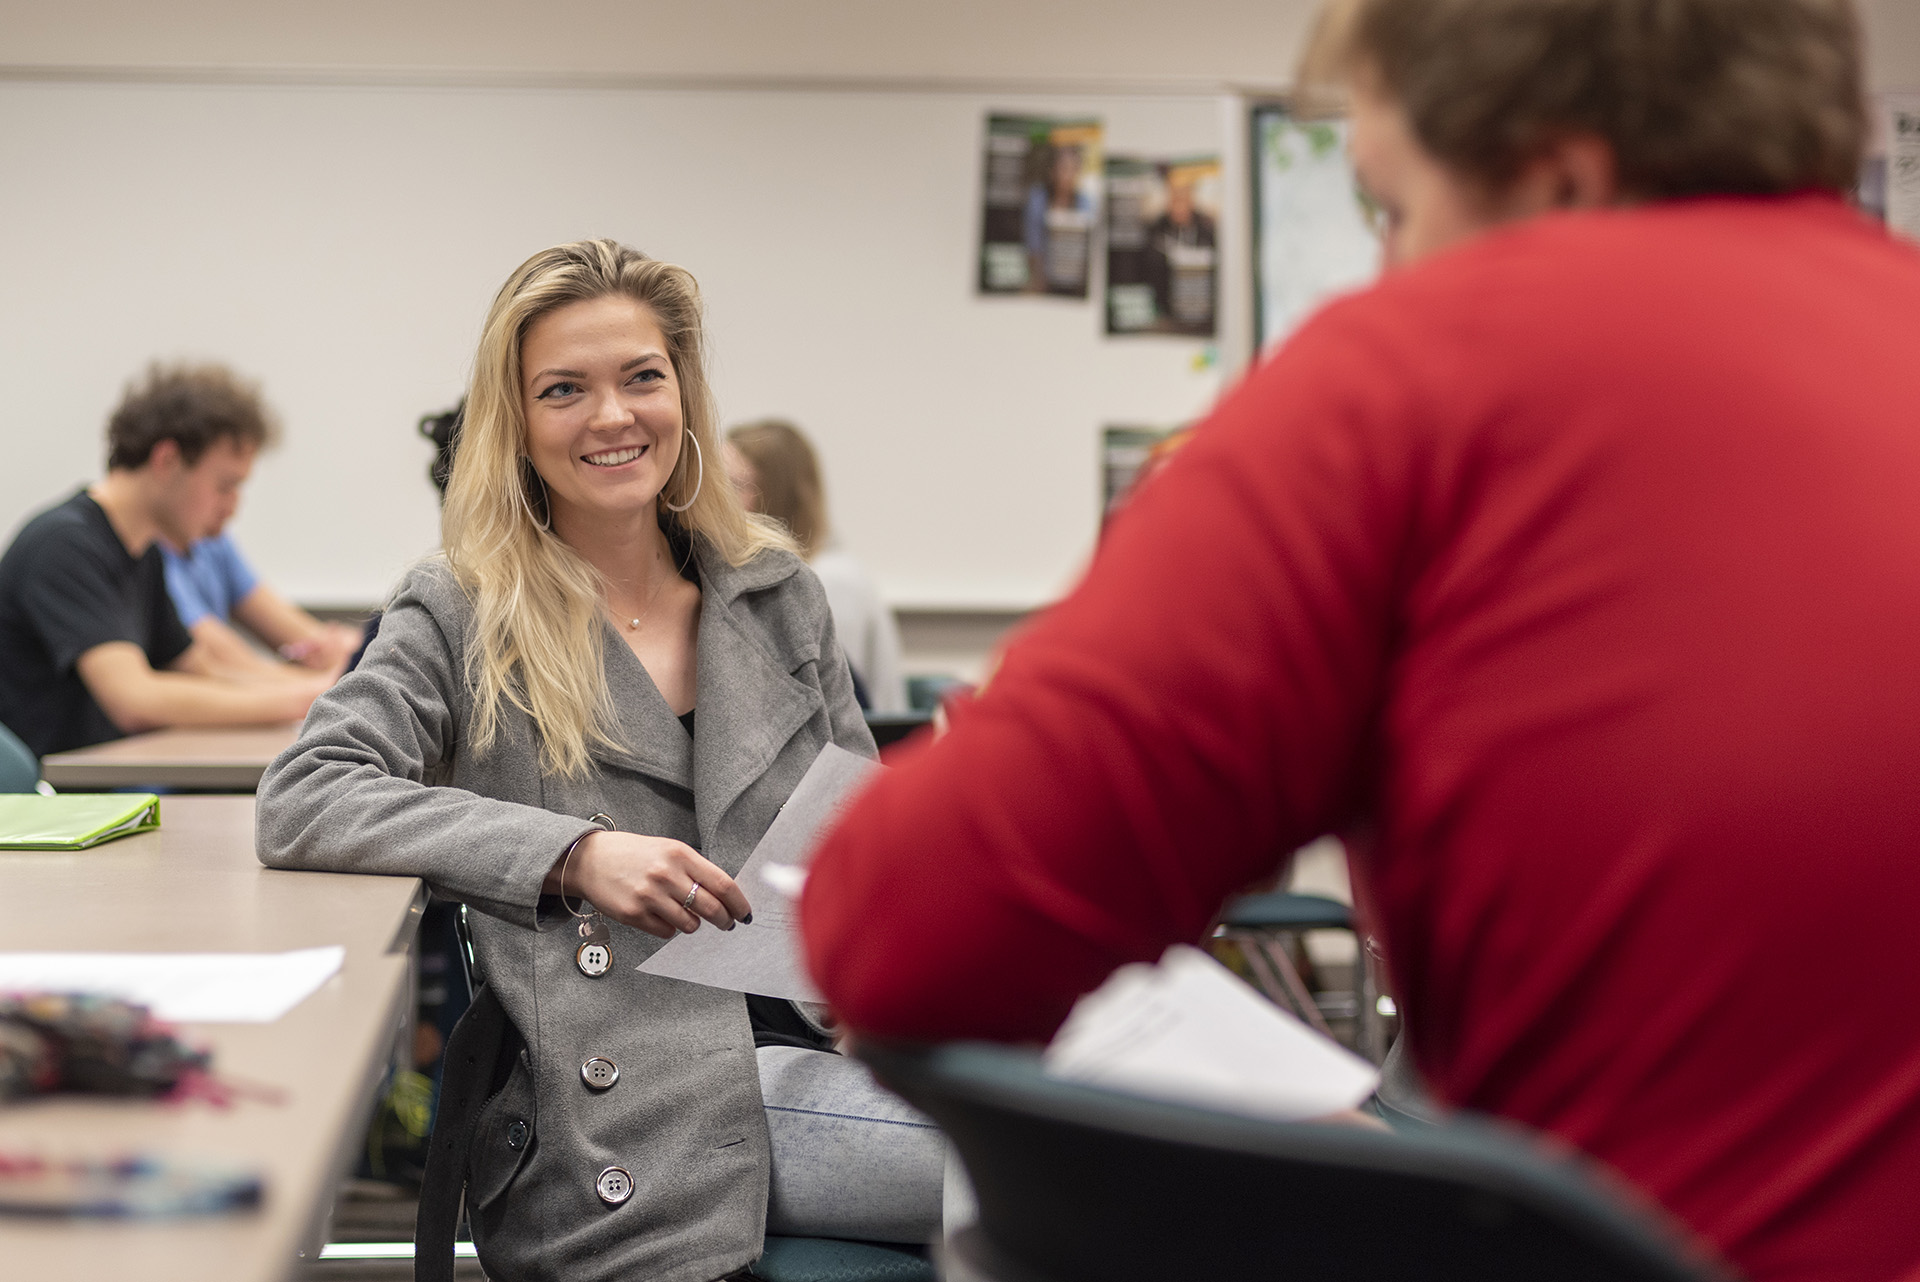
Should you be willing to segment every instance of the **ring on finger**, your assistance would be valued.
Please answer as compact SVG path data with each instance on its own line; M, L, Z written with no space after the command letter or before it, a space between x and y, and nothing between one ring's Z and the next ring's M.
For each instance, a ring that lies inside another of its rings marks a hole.
M691 912L695 900L701 889L700 885L696 882L689 890L683 901L683 909Z

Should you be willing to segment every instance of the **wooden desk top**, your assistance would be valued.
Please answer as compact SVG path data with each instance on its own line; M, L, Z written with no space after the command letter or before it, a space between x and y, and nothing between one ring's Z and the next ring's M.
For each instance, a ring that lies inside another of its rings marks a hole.
M366 1110L388 1062L410 985L409 946L425 895L415 879L268 870L254 859L252 797L163 797L161 830L82 852L0 852L0 950L277 951L328 944L346 946L342 971L275 1024L186 1024L187 1040L212 1047L219 1077L274 1088L285 1096L279 1103L247 1099L223 1110L201 1102L173 1105L66 1097L0 1107L0 1150L100 1157L136 1151L250 1167L267 1179L263 1208L248 1214L150 1222L99 1220L47 1223L0 1219L0 1255L7 1279L136 1278L158 1282L275 1282L290 1275L301 1252L314 1259L338 1181L363 1140Z
M173 788L252 793L269 763L298 737L299 724L244 728L177 728L154 731L43 758L42 775L55 789Z

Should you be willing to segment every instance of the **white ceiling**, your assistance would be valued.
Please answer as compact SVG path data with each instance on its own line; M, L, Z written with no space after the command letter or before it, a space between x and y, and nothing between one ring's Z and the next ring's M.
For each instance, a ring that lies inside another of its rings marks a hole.
M979 80L1099 80L1273 83L1284 79L1316 0L1191 0L1178 6L1139 0L1005 0L963 5L919 0L681 0L340 0L301 4L252 0L64 0L4 0L11 12L0 26L0 63L147 67L233 64L587 74L668 79Z
M1318 0L987 0L967 5L918 0L389 0L0 0L0 72L16 76L55 69L71 73L355 70L380 76L570 76L677 82L849 81L940 86L998 81L1059 86L1273 87L1285 83ZM1875 88L1920 88L1920 0L1860 0L1869 33L1870 76Z

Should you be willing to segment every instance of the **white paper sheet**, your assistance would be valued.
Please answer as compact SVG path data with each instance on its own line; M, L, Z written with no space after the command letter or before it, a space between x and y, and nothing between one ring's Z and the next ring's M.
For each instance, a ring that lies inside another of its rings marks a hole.
M272 954L248 953L204 954L71 953L0 953L0 993L36 990L97 992L148 1006L156 1017L173 1022L265 1023L279 1019L337 973L344 960L344 947L329 946Z
M1186 945L1171 947L1157 966L1132 965L1121 968L1099 989L1080 1000L1044 1055L1046 1068L1054 1076L1130 1093L1284 1121L1303 1120L1355 1108L1375 1089L1379 1076L1374 1067L1279 1009L1206 954Z
M696 933L672 938L637 968L644 972L747 993L810 1002L823 1001L807 973L801 953L797 909L790 891L784 894L777 884L794 885L791 871L769 883L764 871L770 865L794 869L805 868L820 837L879 767L877 763L830 744L824 748L735 877L753 910L753 922L725 932L704 923Z

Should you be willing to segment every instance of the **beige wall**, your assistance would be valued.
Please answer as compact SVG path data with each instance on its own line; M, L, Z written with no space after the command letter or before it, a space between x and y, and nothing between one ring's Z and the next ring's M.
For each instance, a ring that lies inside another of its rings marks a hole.
M974 291L982 122L991 110L1101 118L1113 150L1142 155L1241 154L1228 140L1238 101L1224 95L873 92L103 81L0 80L0 173L10 176L0 241L0 385L14 389L1 432L0 529L68 492L100 467L102 426L128 376L154 359L219 359L259 381L286 425L282 445L259 460L233 528L238 542L281 591L302 602L363 606L381 599L404 567L436 544L438 518L414 421L461 395L488 298L531 250L584 236L611 236L690 268L701 282L710 327L709 374L725 420L790 416L820 449L838 534L894 604L978 609L1027 608L1057 597L1090 550L1099 519L1099 431L1107 423L1181 424L1209 409L1225 372L1199 338L1105 339L1097 300L979 298ZM1247 277L1230 269L1221 283L1225 318L1245 322ZM1222 228L1245 222L1242 201L1222 208Z
M1881 91L1920 89L1920 0L1868 0L1861 7L1867 38L1869 81L1871 88Z

